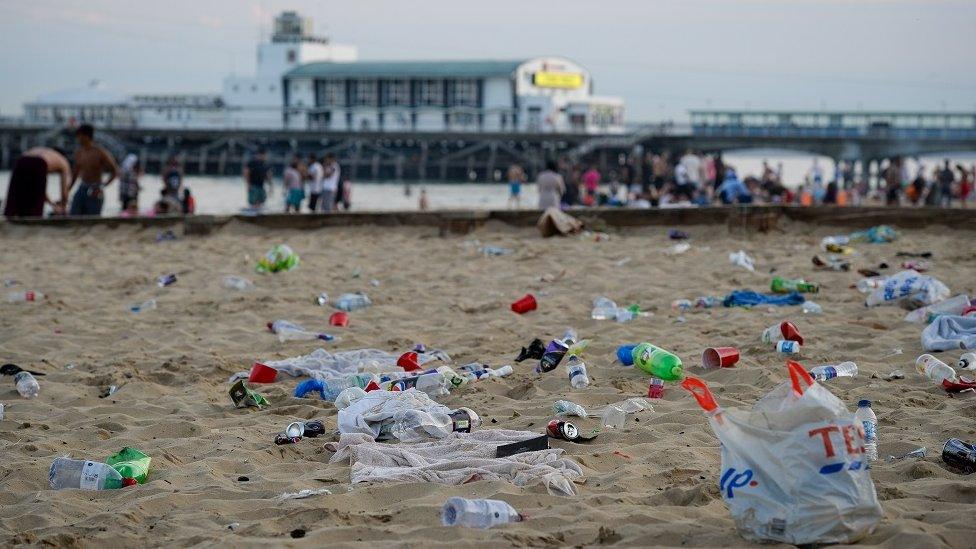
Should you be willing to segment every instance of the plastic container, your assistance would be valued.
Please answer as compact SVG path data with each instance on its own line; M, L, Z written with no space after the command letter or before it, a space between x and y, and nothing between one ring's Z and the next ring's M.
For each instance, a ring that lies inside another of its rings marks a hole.
M535 298L532 294L527 294L511 304L511 310L518 314L523 314L537 309L537 302Z
M976 370L976 353L972 352L968 352L961 355L957 363L957 367L964 370Z
M634 362L633 357L633 352L637 345L624 345L619 347L616 352L617 359L625 366L633 366Z
M593 308L591 312L591 318L594 320L600 320L615 319L616 317L618 307L615 302L605 297L598 297L593 302Z
M663 398L665 386L663 380L658 378L652 378L648 390L648 398L658 399Z
M236 290L242 291L253 287L253 283L249 280L242 277L231 275L227 275L223 277L222 282L223 287Z
M343 311L350 312L368 307L373 303L365 293L348 293L340 296L335 303L335 308Z
M501 500L479 499L468 499L457 497L451 497L444 505L442 511L442 523L446 526L462 526L485 529L502 524L523 521L522 516L509 504Z
M931 354L923 354L917 358L915 366L918 373L932 381L936 384L941 386L944 380L947 380L954 383L959 381L954 369Z
M754 260L750 257L744 251L740 250L740 251L729 254L729 260L731 264L745 268L750 271L755 272L755 267Z
M683 370L682 361L677 355L648 343L641 343L634 348L632 353L634 366L656 377L666 380L679 380L683 378Z
M267 324L268 329L277 335L279 342L284 342L294 340L315 340L332 341L337 338L329 334L310 332L306 330L301 326L286 320L277 320Z
M130 305L129 310L133 313L138 313L150 311L157 309L157 301L154 299L150 299L138 304Z
M568 415L586 418L588 416L587 412L583 406L568 400L556 400L553 405L553 410L555 414L559 414Z
M120 489L123 485L123 477L119 472L108 464L92 461L71 459L66 457L59 457L53 461L49 471L49 479L51 488L56 490L67 489L101 490L110 489Z
M825 365L812 368L809 373L819 382L825 381L839 377L855 377L858 372L857 364L849 360L836 365Z
M571 386L575 389L582 389L587 387L590 383L587 373L585 364L579 357L574 355L569 357L566 364L566 369Z
M24 398L31 399L36 398L39 393L39 385L36 379L30 372L24 371L20 371L14 376L14 380L17 392Z
M732 367L737 363L740 357L740 351L733 347L720 347L718 348L708 348L704 350L702 357L702 363L704 368L709 369L724 367Z
M143 484L146 482L151 460L149 456L134 448L129 447L125 447L117 453L109 457L105 463L113 468L121 475L123 479L133 479L139 484Z
M780 340L795 341L801 345L804 343L804 338L800 335L798 327L790 321L785 321L773 325L769 327L762 332L761 339L762 343L770 344Z
M871 407L871 401L867 400L862 400L858 402L858 408L854 415L855 419L862 422L864 430L864 456L867 461L875 461L878 459L877 436L877 418Z
M163 275L157 278L157 286L161 288L167 286L174 284L177 280L177 274L166 274L168 275Z
M823 314L823 308L818 304L812 301L806 300L801 306L801 311L805 314Z
M43 300L45 296L43 293L30 290L24 291L16 291L8 292L7 297L7 301L11 303L22 302L33 302Z
M776 342L776 351L781 353L788 354L794 354L799 353L800 347L799 343L795 341L784 340Z
M931 316L944 314L957 315L961 315L966 308L971 304L968 295L961 294L934 304L916 309L906 314L904 320L908 322L918 323L931 321Z

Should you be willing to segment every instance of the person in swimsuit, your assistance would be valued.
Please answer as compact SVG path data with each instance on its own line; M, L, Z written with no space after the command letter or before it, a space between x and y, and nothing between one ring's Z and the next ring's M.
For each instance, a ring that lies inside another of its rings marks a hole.
M71 178L71 172L68 160L56 150L43 147L36 147L26 151L17 161L10 176L4 211L4 215L8 217L42 216L45 203L51 204L57 214L63 214L67 203L68 191L68 183ZM55 203L46 196L47 175L54 172L60 174L61 194L59 202Z
M520 198L522 185L526 180L526 176L522 167L518 164L513 164L508 169L507 173L510 189L510 195L508 199L508 207L520 208Z
M271 173L266 161L266 152L263 150L259 150L254 158L249 161L245 167L243 173L243 177L247 185L247 197L249 206L254 209L261 209L267 199L267 191L265 188L265 184L271 185Z
M68 191L72 189L79 178L81 182L72 199L69 215L100 215L104 201L104 188L118 177L119 168L109 152L94 142L94 127L89 124L81 124L76 131L75 135L79 146L74 155L74 172ZM109 178L103 181L104 172L110 172Z

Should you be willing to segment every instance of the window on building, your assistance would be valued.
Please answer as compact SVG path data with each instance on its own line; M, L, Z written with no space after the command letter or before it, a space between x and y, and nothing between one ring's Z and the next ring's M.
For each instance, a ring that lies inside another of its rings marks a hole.
M316 104L319 106L344 106L346 102L345 95L345 82L341 80L316 81Z
M426 106L443 106L444 103L443 82L439 80L420 80L418 84L418 104Z
M352 82L352 104L355 106L375 106L378 101L378 89L377 81L372 79L360 79Z
M478 107L478 90L477 81L472 79L465 79L463 80L454 80L451 85L451 99L450 104L453 106Z
M296 51L294 50L288 50L287 55L287 59L288 63L292 64L296 62L297 56Z
M390 80L385 83L385 95L384 104L390 106L410 106L410 92L409 81L405 80Z

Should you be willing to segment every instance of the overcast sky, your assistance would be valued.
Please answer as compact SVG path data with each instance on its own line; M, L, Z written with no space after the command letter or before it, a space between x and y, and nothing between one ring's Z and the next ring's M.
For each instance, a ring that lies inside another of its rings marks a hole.
M593 73L597 94L623 96L629 121L680 119L692 108L923 110L976 110L976 1L968 0L513 0L326 0L165 0L0 0L0 114L20 114L21 104L42 93L81 86L93 78L120 92L218 92L224 74L251 74L255 64L255 45L270 30L272 17L282 9L296 9L314 18L317 33L330 35L335 42L358 45L361 59L521 58L547 54L563 55L581 63Z

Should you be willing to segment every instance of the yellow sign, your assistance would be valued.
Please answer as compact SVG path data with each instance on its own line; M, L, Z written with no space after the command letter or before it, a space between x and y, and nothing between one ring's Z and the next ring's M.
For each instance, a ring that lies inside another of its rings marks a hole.
M535 72L533 78L534 86L548 88L573 89L580 88L583 84L584 78L582 74L578 73L542 72Z

